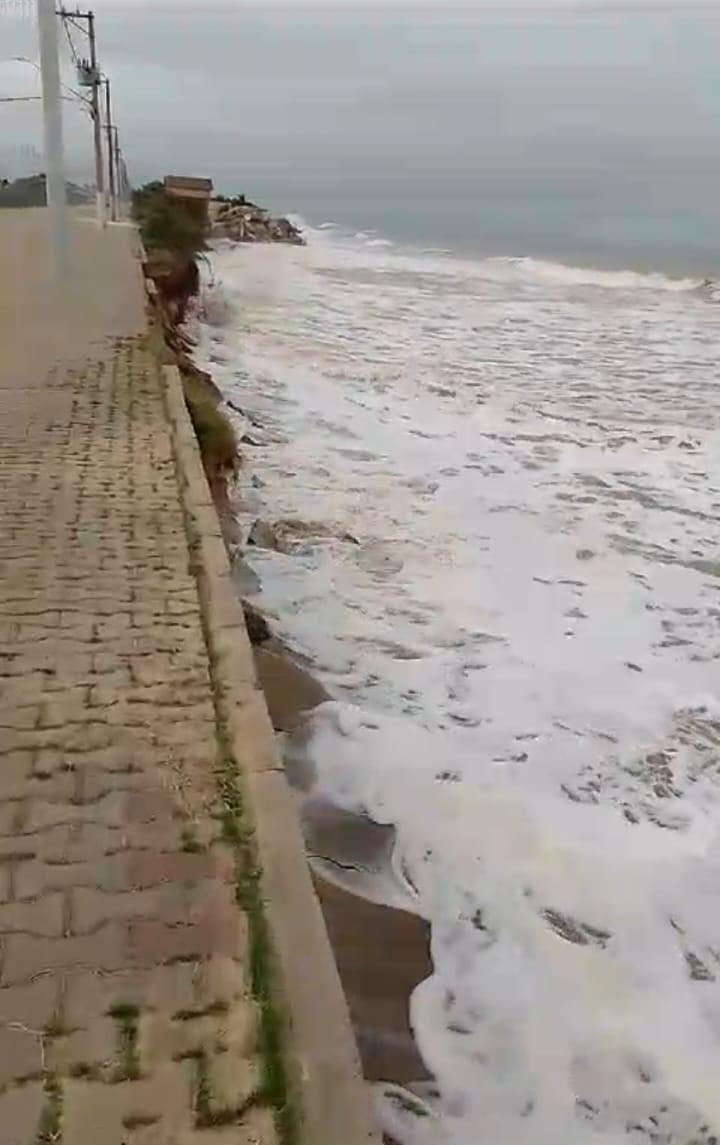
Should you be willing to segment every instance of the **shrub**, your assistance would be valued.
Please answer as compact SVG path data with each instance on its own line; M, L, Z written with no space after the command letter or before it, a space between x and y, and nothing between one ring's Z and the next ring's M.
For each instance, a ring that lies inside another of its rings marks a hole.
M205 219L181 201L168 195L162 183L156 181L147 184L133 192L133 216L138 224L143 243L147 251L160 249L170 251L186 258L191 258L205 247Z

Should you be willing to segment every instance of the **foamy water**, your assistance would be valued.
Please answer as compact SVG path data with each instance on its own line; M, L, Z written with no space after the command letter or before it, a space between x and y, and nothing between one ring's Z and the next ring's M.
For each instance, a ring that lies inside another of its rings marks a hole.
M262 580L262 601L291 645L313 663L335 699L316 710L309 745L322 785L339 803L396 826L398 893L432 923L433 976L414 993L410 1010L418 1045L439 1086L412 1103L379 1086L378 1107L384 1125L402 1145L611 1145L711 1145L720 1133L720 788L720 406L717 375L718 297L712 288L690 280L574 269L523 259L460 261L440 252L400 252L372 235L344 237L331 228L311 234L308 248L230 247L217 250L200 349L249 434L242 520L282 520L285 553L257 550L251 559Z

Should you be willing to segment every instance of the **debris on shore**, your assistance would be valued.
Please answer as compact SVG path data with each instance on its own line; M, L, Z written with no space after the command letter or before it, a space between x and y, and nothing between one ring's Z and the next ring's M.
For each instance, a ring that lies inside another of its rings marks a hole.
M299 229L286 217L272 215L266 210L247 200L244 195L231 198L217 197L211 200L209 206L209 238L225 238L235 242L277 242L298 245L305 245L305 241Z

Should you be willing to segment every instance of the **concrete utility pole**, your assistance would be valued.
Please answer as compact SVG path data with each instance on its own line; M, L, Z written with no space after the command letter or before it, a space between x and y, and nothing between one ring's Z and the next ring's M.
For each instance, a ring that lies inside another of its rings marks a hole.
M116 184L116 217L121 218L124 213L125 188L123 180L123 173L121 163L121 159L118 127L113 125L113 130L114 165Z
M49 210L55 274L59 279L69 271L69 250L70 246L63 139L57 28L57 20L54 0L37 0L37 12L42 90L47 203Z
M93 123L93 136L95 164L97 218L99 225L104 227L106 223L105 181L102 146L102 127L100 111L100 96L99 91L101 80L97 57L95 30L95 19L93 11L81 12L78 7L74 12L61 8L58 13L65 23L77 26L77 21L82 20L87 22L87 33L89 44L89 60L79 59L73 49L73 55L78 68L78 76L81 87L90 88L90 110Z
M108 166L110 215L112 222L117 220L117 199L116 186L114 145L113 134L114 128L112 123L111 108L110 81L106 76L104 80L105 90L106 116L106 131Z
M100 111L99 96L99 89L100 81L97 58L95 32L94 13L90 10L87 14L91 74L91 105L92 109L94 141L98 224L103 227L106 225L106 209Z

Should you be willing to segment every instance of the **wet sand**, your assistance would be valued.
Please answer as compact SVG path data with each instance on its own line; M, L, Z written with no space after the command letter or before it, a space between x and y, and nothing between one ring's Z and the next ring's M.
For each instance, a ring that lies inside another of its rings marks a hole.
M426 922L411 913L373 903L316 876L314 880L348 1002L365 1076L370 1081L392 1081L403 1084L426 1080L430 1076L416 1047L409 1024L408 1001L415 986L432 972L428 949L428 927Z
M376 903L360 893L393 879L390 863L394 830L335 806L314 789L311 767L299 771L293 767L287 772L296 792L315 884L348 1002L366 1080L409 1084L430 1078L415 1044L409 1020L409 999L415 987L433 972L429 952L429 927L426 921L409 911ZM329 697L322 685L305 669L294 662L278 640L270 638L254 649L259 680L264 690L273 725L281 734L301 730L305 713ZM325 878L321 868L332 872L332 878Z

